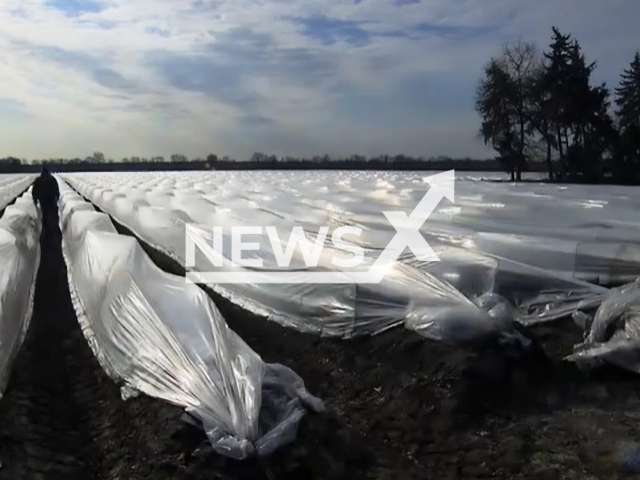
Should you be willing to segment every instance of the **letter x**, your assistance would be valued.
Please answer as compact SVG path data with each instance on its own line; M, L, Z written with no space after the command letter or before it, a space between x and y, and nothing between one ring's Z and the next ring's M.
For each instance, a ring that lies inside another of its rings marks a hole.
M422 226L444 197L454 201L454 171L449 171L426 179L432 186L408 217L404 211L387 211L383 213L397 232L391 241L377 260L374 265L380 267L388 266L397 260L401 253L408 247L419 261L439 261L438 256L429 245L420 232Z

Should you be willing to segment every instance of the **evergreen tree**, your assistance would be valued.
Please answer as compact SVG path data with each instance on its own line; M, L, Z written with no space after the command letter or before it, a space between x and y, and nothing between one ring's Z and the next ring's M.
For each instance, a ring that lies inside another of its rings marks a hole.
M563 35L558 28L553 27L553 42L550 46L551 51L543 55L548 61L541 82L541 88L548 96L545 112L548 116L547 121L555 127L556 143L560 157L561 168L566 172L567 168L565 160L566 142L568 123L568 99L570 95L570 89L567 81L572 51L571 35Z
M640 178L639 168L640 164L640 53L636 52L634 60L631 65L629 70L625 70L621 77L620 86L616 90L617 97L616 104L618 108L617 115L620 128L620 134L619 147L616 156L616 168L618 177L624 181L637 183Z
M500 60L492 59L485 68L485 76L478 87L476 94L476 109L483 119L481 131L485 144L489 144L500 154L499 161L511 175L513 181L515 178L516 166L515 125L514 109L511 102L514 85L504 63Z
M629 128L635 127L636 129L640 129L640 52L636 52L634 60L631 65L629 70L625 70L621 77L620 87L616 89L617 98L616 103L618 107L617 113L619 120L621 130L624 131Z
M534 78L533 82L531 100L532 115L531 116L532 126L539 135L546 146L546 160L549 178L550 181L555 180L552 153L552 151L558 149L557 127L554 121L557 120L554 114L553 105L554 100L551 94L546 88L546 71L542 65L534 74Z
M590 84L591 75L596 66L595 62L588 64L578 42L569 35L564 35L554 26L551 52L544 54L547 61L544 72L540 80L538 92L544 98L536 115L539 119L536 123L542 127L552 125L555 130L556 141L554 142L559 152L561 168L564 174L577 174L594 179L600 175L603 155L611 145L614 134L613 123L608 113L609 101L609 92L605 85L593 88Z

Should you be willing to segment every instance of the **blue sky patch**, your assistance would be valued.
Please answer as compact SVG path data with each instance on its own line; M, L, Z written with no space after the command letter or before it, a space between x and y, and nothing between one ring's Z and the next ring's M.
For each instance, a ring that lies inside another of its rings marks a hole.
M61 11L66 15L72 17L80 16L85 13L98 13L104 9L100 4L91 0L49 0L45 3L49 6Z
M97 26L101 29L106 30L110 30L114 29L118 27L118 22L110 21L99 21L101 22L97 22Z
M0 98L0 118L7 119L15 119L27 117L28 115L25 109L25 105L21 102L13 99L5 98Z
M170 32L167 30L162 29L153 27L146 28L146 32L154 35L158 35L167 38L170 36Z

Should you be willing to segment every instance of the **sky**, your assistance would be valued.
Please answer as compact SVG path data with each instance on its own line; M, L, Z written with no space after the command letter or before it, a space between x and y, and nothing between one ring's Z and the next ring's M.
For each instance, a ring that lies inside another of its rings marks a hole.
M480 120L474 109L474 93L484 65L506 43L520 39L537 43L541 50L548 48L553 24L579 40L589 61L599 62L593 80L615 86L623 69L628 67L640 45L640 1L563 0L241 0L1 0L0 5L0 157L38 158L87 157L97 150L116 160L134 155L144 157L181 153L193 158L213 153L242 160L257 151L284 156L401 154L426 157L439 156L486 158L495 155L478 136Z

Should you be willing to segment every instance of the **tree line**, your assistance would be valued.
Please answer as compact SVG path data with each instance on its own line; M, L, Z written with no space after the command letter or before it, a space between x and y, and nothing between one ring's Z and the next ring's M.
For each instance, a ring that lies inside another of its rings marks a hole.
M383 155L368 157L361 155L354 155L347 157L316 156L308 158L282 157L255 152L249 160L240 162L227 158L212 160L211 164L215 170L354 170L431 171L447 170L499 172L503 171L501 164L495 160L489 159L476 159L468 158L456 159L445 156L426 158L417 158L405 155Z
M0 164L7 165L12 165L35 164L40 165L61 164L86 164L123 163L165 163L169 162L176 163L194 161L204 161L201 159L194 159L190 160L187 156L180 154L172 154L167 161L164 156L148 157L140 157L136 156L126 157L118 161L113 159L107 159L102 152L95 152L91 155L83 159L79 158L68 159L64 158L37 159L29 161L15 157L7 157L0 160Z
M640 53L636 53L630 67L622 72L619 86L615 90L615 107L611 102L611 93L606 84L592 85L591 78L597 62L588 63L577 40L553 27L552 41L547 52L540 53L534 43L519 41L504 46L500 55L491 59L486 65L476 93L476 109L482 119L480 133L485 142L497 152L497 160L514 180L520 180L523 171L530 170L532 165L544 162L550 180L593 182L613 181L619 183L640 184Z
M361 155L354 155L347 157L332 157L328 155L303 158L289 156L283 157L257 152L252 155L249 160L238 161L227 156L219 157L215 154L210 154L204 159L188 159L185 155L173 154L167 161L162 157L128 157L118 161L109 160L100 152L96 152L85 159L49 159L26 162L14 157L0 159L0 173L38 172L44 165L54 171L76 172L81 171L138 171L161 170L296 170L330 169L335 170L445 170L453 169L461 171L486 171L495 172L502 171L502 165L495 160L466 158L456 159L446 156L423 158L417 158L405 155L383 155L368 157Z
M61 158L39 159L30 161L14 157L0 158L0 173L35 173L46 167L54 171L78 172L87 171L139 171L162 170L205 170L211 168L211 164L201 159L189 159L183 154L172 154L167 161L161 156L148 158L133 156L117 161L107 159L103 153L95 152L84 159L76 158L69 159Z

